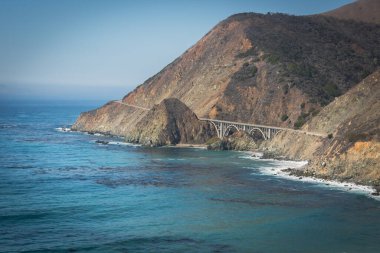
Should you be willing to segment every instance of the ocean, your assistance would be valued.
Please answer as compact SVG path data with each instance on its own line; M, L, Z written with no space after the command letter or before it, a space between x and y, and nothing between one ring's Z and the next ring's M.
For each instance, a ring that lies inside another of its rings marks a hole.
M100 105L96 103L23 102L19 103L0 103L0 252L258 252L380 252L380 201L370 198L368 194L352 193L327 185L287 179L266 173L280 162L249 159L249 154L241 152L214 151L192 148L149 148L127 144L118 138L74 132L64 132L61 128L71 126L80 112L92 109Z

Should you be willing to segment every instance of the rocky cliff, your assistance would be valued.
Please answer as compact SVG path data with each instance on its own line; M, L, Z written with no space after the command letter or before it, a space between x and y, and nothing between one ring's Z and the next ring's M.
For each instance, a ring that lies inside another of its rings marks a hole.
M150 146L155 146L170 145L182 143L195 144L202 144L204 143L215 134L208 123L199 121L197 117L187 106L177 99L173 98L165 99L159 104L154 106L135 126L126 136L127 141Z
M282 133L269 143L266 143L266 148L278 154L284 154L293 159L308 159L312 161L306 173L321 177L349 181L366 184L380 185L380 70L378 70L350 90L345 94L336 99L328 105L316 116L311 119L303 128L303 130L312 131L318 131L330 133L329 138L322 138L300 135L296 135L289 133Z
M200 117L206 117L298 128L322 107L350 88L379 65L380 53L380 26L341 20L323 16L298 17L281 14L262 14L247 13L234 15L221 22L185 53L123 98L125 103L151 108L166 98L175 97L183 102ZM125 136L147 112L113 103L109 103L98 109L82 114L72 128L79 130L106 132Z

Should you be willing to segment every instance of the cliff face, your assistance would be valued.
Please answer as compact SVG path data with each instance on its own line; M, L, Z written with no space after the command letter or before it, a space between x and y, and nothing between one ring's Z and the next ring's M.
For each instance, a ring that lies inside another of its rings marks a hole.
M311 159L311 163L306 173L310 173L318 176L343 180L351 180L360 183L380 185L380 70L378 70L350 90L345 94L338 98L328 105L316 116L311 119L303 128L303 130L316 131L320 131L331 133L331 138L321 138L306 136L294 136L294 134L282 133L266 146L272 151L282 154L286 154L288 157L300 159Z
M341 19L352 20L371 23L375 23L380 24L380 1L376 0L359 0L352 3L344 6L334 10L322 14L328 16L329 16Z
M318 110L337 96L345 92L365 76L376 68L380 54L380 26L344 21L322 16L300 17L279 14L267 15L249 13L232 16L216 26L196 44L157 74L123 98L125 103L151 108L166 98L173 97L181 100L200 117L205 117L290 127L299 127ZM72 128L79 130L106 132L126 136L147 112L113 103L109 103L99 109L82 114Z
M181 143L198 144L202 144L204 143L215 134L208 123L199 121L197 117L187 106L177 99L173 98L165 99L159 104L154 106L135 126L128 134L126 138L129 142L141 143L142 145L155 146L169 145Z

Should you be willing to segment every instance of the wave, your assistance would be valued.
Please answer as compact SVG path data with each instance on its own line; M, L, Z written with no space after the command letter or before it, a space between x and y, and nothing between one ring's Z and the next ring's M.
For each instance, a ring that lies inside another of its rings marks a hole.
M99 140L92 140L89 142L94 143L95 143L103 145L111 145L124 146L135 147L139 147L142 145L138 144L131 143L120 141L115 141Z
M290 168L293 169L301 169L307 165L309 161L294 161L284 160L266 159L262 159L258 157L246 154L248 155L238 157L240 158L249 159L259 161L266 161L267 163L259 168L254 168L261 174L279 177L284 178L289 180L305 182L317 184L319 186L332 189L336 189L348 192L363 194L367 196L380 201L380 196L373 196L374 189L370 186L360 185L354 183L342 182L311 177L299 176L294 175L290 175L289 172L283 170Z
M62 127L59 127L55 128L56 131L61 132L74 132L70 129L72 128Z
M8 124L4 123L6 124L0 124L0 129L3 129L14 128L18 126L14 124Z

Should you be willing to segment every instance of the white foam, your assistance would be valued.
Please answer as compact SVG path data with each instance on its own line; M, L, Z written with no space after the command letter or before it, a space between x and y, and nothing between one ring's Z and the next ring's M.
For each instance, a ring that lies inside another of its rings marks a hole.
M55 128L56 131L63 132L72 132L71 128L61 127L57 127L59 128Z
M284 178L290 180L300 181L303 182L314 183L322 187L328 187L326 188L336 189L348 192L363 194L370 197L380 201L380 196L374 196L370 194L374 192L374 190L372 187L368 186L360 185L353 183L341 182L310 177L291 175L287 172L282 170L290 168L295 169L300 169L306 166L309 163L306 161L295 161L283 160L265 159L261 159L255 156L250 155L246 155L239 158L257 160L270 162L267 166L259 168L259 172L262 174L274 176Z

